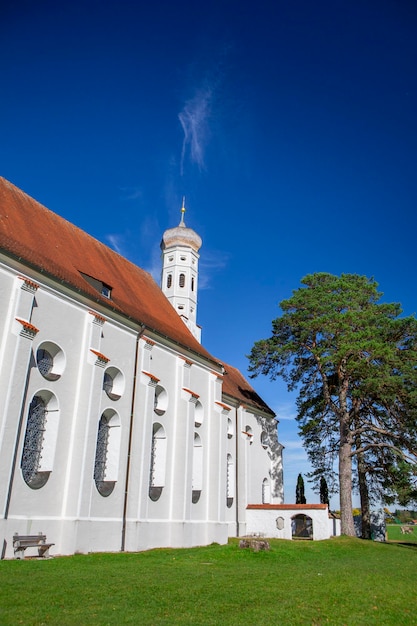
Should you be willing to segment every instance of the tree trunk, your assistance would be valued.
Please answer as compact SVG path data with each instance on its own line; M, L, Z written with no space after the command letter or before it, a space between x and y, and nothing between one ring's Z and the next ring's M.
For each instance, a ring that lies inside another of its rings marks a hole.
M362 539L371 539L370 510L370 506L368 488L366 477L366 469L363 454L361 453L357 455L357 461L358 479L361 508L361 535ZM357 449L360 446L360 440L356 442Z
M360 471L358 475L359 481L359 487L361 507L361 535L362 539L371 539L370 505L369 499L368 488L366 482L366 476Z
M350 441L348 421L348 416L345 412L345 416L340 418L340 438L339 461L339 489L340 499L341 521L341 533L350 536L356 536L353 519L352 494L352 465L351 450L352 446Z

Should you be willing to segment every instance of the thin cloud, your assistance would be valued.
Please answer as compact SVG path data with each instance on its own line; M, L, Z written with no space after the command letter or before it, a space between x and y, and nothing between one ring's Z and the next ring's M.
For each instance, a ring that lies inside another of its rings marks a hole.
M203 290L211 288L211 281L213 276L216 272L220 271L226 267L230 256L227 253L214 251L210 251L204 250L204 259L200 262L199 271L199 289Z
M123 195L122 199L126 201L136 200L142 198L143 196L143 192L141 188L139 187L134 186L130 187L124 187L120 188L120 192L121 191Z
M285 445L286 449L291 450L304 450L303 444L301 440L302 439L292 439L287 441L286 440Z
M119 254L123 256L127 257L125 242L123 236L119 234L109 234L105 235L105 239L109 242L110 246Z
M147 264L146 264L144 268L152 277L158 285L160 285L161 279L162 266L160 250L159 246L153 245L151 252L151 257Z
M182 177L184 170L184 166L185 160L188 154L192 163L197 165L200 170L205 169L205 149L210 135L209 128L209 120L211 115L214 92L212 87L205 87L199 89L193 98L187 101L182 110L178 115L184 134L181 154L180 171Z
M287 403L280 403L276 406L274 410L277 415L279 422L286 421L295 421L297 414L296 408L294 403L289 402Z

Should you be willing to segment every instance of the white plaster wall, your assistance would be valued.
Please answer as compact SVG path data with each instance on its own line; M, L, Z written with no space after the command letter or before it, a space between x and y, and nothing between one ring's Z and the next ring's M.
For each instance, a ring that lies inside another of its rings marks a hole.
M246 528L246 504L262 502L262 479L271 471L271 458L259 441L262 425L257 417L242 407L222 407L220 369L197 358L185 359L183 354L157 337L138 337L139 329L131 329L106 310L104 323L82 299L47 284L42 276L31 277L40 284L35 294L21 290L22 280L17 278L22 268L8 270L0 266L0 432L0 496L1 516L0 526L7 556L13 556L11 541L14 532L25 534L44 532L54 545L52 554L121 550L123 535L125 550L140 550L161 546L186 546L226 542L228 534L236 534L238 518L240 535ZM49 480L41 489L32 489L24 482L20 467L28 410L32 397L40 392L53 394L56 399L54 410L47 416L47 428L53 424L44 461L50 470ZM120 431L120 446L114 491L106 498L98 492L93 477L99 418L107 408L117 412ZM154 502L148 497L152 432L154 422L162 424L167 435L166 480L160 499ZM65 367L58 380L46 380L36 367L36 351L45 341L58 345L65 357ZM202 442L202 485L200 501L192 503L192 471L194 431L200 435ZM119 399L110 399L103 389L103 376L107 366L118 368L124 376L124 388ZM226 508L226 461L228 452L232 455L238 479L233 506ZM168 395L167 409L162 416L154 412L155 384L162 384ZM20 336L21 326L15 321L16 313L39 329L32 338ZM254 436L251 446L241 432L250 422ZM196 401L201 404L203 417L199 428L195 427ZM232 437L227 437L228 417L232 418ZM131 453L128 473L128 447L131 424ZM126 484L129 493L124 519ZM106 357L104 361L97 358L92 349ZM138 341L137 364L135 358Z
M218 463L221 447L222 427L213 410L214 390L212 382L214 377L213 372L196 362L188 362L176 352L155 342L151 347L144 348L145 341L141 341L140 362L137 395L133 441L139 443L132 448L126 548L132 550L160 546L198 545L215 541L224 543L227 532L219 507L219 495L221 474ZM148 494L150 463L150 452L152 425L155 421L162 424L167 435L166 482L158 501L152 501ZM192 504L192 470L194 435L195 430L201 436L203 452L202 485L200 501ZM156 415L153 404L155 385L161 385L168 393L168 403L164 415ZM196 400L202 405L202 424L196 429L195 424ZM159 381L153 384L149 374Z
M102 326L95 324L95 319L87 307L73 301L40 283L30 320L39 330L33 340L13 337L15 355L20 356L18 345L24 342L28 357L26 365L21 357L19 362L27 379L26 387L22 376L17 377L15 369L11 381L3 374L0 385L18 382L20 395L14 399L14 406L18 407L22 417L21 430L17 432L18 415L9 410L7 414L16 441L7 440L3 449L16 450L16 461L9 506L7 527L25 533L50 530L57 553L102 549L120 549L120 531L123 507L127 443L129 426L136 334L109 320ZM51 471L48 482L40 489L31 489L23 480L20 465L29 404L34 395L40 392L52 392L57 400L53 413L47 415L47 431L54 427L56 437L56 451L45 450L43 464L48 460L48 467ZM120 451L116 487L111 495L105 499L98 493L93 478L98 422L103 410L110 407L120 415ZM54 381L46 380L37 369L35 359L37 349L45 340L60 345L65 355L66 366L60 378ZM106 354L112 364L124 371L126 384L121 398L116 401L110 399L102 388L104 368L96 364L98 358L90 352L91 348ZM104 529L109 526L113 527L111 537ZM8 479L3 486L5 492L10 484ZM2 497L4 509L5 496L3 492Z
M328 539L331 535L329 526L328 509L310 509L307 507L304 509L299 508L292 510L280 510L279 508L269 509L248 509L246 513L247 517L246 535L259 534L265 537L285 539L292 540L291 520L294 515L303 514L307 515L313 519L313 540L320 540ZM284 519L284 526L281 530L277 528L277 519L280 517Z

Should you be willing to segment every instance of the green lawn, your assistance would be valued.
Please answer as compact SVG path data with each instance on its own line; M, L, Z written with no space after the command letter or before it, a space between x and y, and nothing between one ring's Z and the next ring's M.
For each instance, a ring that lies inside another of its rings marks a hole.
M391 524L386 526L387 535L389 541L397 541L415 543L417 544L417 526L405 524L397 525L399 524ZM404 534L400 531L402 526L412 529L411 533Z
M133 624L154 626L164 624L223 625L290 625L294 624L415 625L417 621L416 575L417 571L417 548L408 545L369 542L344 537L320 542L271 541L271 551L258 553L239 549L235 539L226 546L213 545L208 547L189 549L155 550L144 553L79 555L46 560L30 559L24 561L10 560L0 562L0 625L58 624L62 625Z

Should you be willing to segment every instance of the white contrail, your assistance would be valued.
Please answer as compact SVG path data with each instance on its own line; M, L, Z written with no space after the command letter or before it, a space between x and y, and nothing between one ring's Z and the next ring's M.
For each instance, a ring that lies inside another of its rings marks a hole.
M205 169L204 154L205 147L208 139L209 131L208 123L211 111L211 106L213 98L213 92L211 88L205 88L199 90L193 98L187 101L178 116L183 129L184 135L181 156L181 163L180 167L181 175L183 175L184 165L187 149L189 147L191 161L196 164L200 170Z

